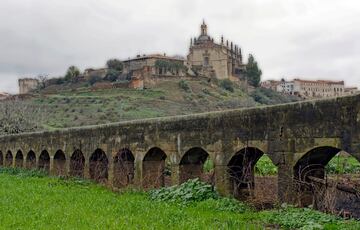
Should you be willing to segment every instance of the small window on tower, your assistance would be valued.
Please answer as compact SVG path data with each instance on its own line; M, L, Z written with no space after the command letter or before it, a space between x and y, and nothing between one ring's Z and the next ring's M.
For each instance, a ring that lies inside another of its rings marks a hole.
M204 57L204 65L207 66L209 65L209 57Z

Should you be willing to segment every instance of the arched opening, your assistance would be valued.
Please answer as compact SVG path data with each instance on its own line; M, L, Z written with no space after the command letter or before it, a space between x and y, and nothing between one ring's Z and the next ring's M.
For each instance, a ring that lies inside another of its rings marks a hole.
M164 151L163 152L160 148L154 147L149 150L146 154L143 160L143 169L142 183L144 188L157 188L165 186L165 160L167 157Z
M263 209L266 208L272 208L274 204L276 204L278 200L278 169L271 159L267 154L263 154L258 160L255 165L254 170L255 177L254 178L254 182L253 195L252 199L254 204Z
M15 157L15 167L20 168L24 167L23 166L24 159L23 154L21 150L18 150Z
M180 183L186 182L187 180L191 179L198 178L202 180L204 179L203 170L203 166L207 159L209 155L204 149L197 147L189 149L182 158L180 162Z
M121 188L128 186L128 185L133 183L135 167L134 169L134 163L135 159L132 153L129 149L122 149L115 155L114 160L114 172L113 183L114 187Z
M13 163L13 156L11 151L9 150L6 155L5 158L5 167L12 167Z
M100 149L96 149L94 153L91 156L89 160L89 166L90 178L94 180L99 182L103 182L107 180L108 178L108 159L104 151Z
M66 167L65 169L66 162L66 158L64 152L61 150L59 150L55 153L54 158L54 171L55 175L63 176L66 175Z
M233 156L228 164L228 170L229 182L230 190L235 198L242 199L248 199L252 194L255 184L254 167L257 162L264 154L261 150L251 147L247 147L242 149Z
M50 158L49 153L45 150L43 150L40 155L39 158L38 165L38 169L43 170L47 172L49 172L50 168Z
M1 150L0 152L0 166L3 166L4 161L3 163L4 160L3 157L3 154Z
M345 211L351 214L354 218L360 218L360 198L357 191L360 186L360 176L359 178L360 166L359 160L353 157L337 148L326 146L318 147L311 150L298 160L294 168L294 181L297 189L298 199L298 203L303 206L312 205L319 210L337 213L341 211Z
M27 155L26 160L26 168L28 169L32 169L36 168L36 157L35 153L31 150L30 150Z
M70 175L74 177L84 177L84 170L85 162L85 158L82 152L78 149L76 150L75 150L70 159Z

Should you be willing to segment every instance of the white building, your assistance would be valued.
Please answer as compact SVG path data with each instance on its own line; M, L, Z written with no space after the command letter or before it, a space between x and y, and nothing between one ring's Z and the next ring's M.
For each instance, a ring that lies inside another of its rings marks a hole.
M283 78L279 83L276 88L276 91L281 93L290 95L294 95L294 81L285 81Z
M344 81L315 80L309 80L295 79L291 81L287 81L283 79L280 81L276 81L270 80L266 81L261 84L262 87L267 88L274 90L283 94L292 95L298 96L304 98L321 98L341 96L354 94L359 93L358 89L354 87L350 88L345 88Z

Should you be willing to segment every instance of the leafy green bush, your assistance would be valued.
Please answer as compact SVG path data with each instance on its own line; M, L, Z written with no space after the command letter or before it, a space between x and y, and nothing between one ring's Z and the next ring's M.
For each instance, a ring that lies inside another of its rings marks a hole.
M179 83L179 87L187 92L188 92L192 91L190 90L190 86L188 84L185 80L180 80Z
M234 91L233 83L228 79L223 79L225 80L221 80L220 83L220 87L221 87L226 90L231 92L235 92Z
M344 156L338 155L330 160L330 161L326 166L326 172L330 174L355 174L360 173L360 162L355 159L354 157L348 156Z
M218 194L211 185L202 182L198 179L192 179L180 185L162 188L155 190L150 191L149 194L150 199L157 201L162 201L179 203L185 205L190 203L195 202L203 201L209 199L215 199L220 198Z
M210 159L208 158L205 162L203 166L204 171L207 172L211 172L214 168L214 162Z
M263 155L258 161L255 166L255 174L258 175L265 176L276 175L278 171L276 166L275 166L271 160L267 155Z
M339 218L323 213L314 210L309 208L297 208L290 206L284 206L277 212L273 212L265 218L271 223L278 224L285 228L292 229L323 229L323 226L329 224L337 224L340 220Z

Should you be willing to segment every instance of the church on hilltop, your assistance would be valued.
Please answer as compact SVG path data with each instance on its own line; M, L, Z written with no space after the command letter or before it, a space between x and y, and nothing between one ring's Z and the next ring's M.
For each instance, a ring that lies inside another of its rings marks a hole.
M145 54L119 61L123 64L123 68L112 82L108 80L110 69L106 67L96 69L92 68L85 69L77 78L76 82L88 82L96 80L95 84L91 84L94 89L117 88L133 88L138 89L151 88L157 85L159 82L169 80L173 81L177 79L192 79L205 78L222 80L227 79L238 83L246 82L246 66L243 62L243 58L241 48L237 45L224 39L222 35L220 42L216 43L213 38L208 35L208 27L203 20L199 36L191 39L190 43L189 52L186 58L178 56L168 56L165 54ZM34 78L20 78L19 83L20 95L29 93L38 87L39 80ZM46 87L56 85L63 77L46 80Z
M215 77L218 79L223 79L238 80L244 77L245 70L245 66L243 62L242 52L240 47L227 40L225 43L223 36L221 37L221 41L219 44L215 42L213 38L208 35L208 27L203 20L201 27L201 33L199 37L190 40L190 46L189 53L187 56L187 63L195 72L205 76Z

